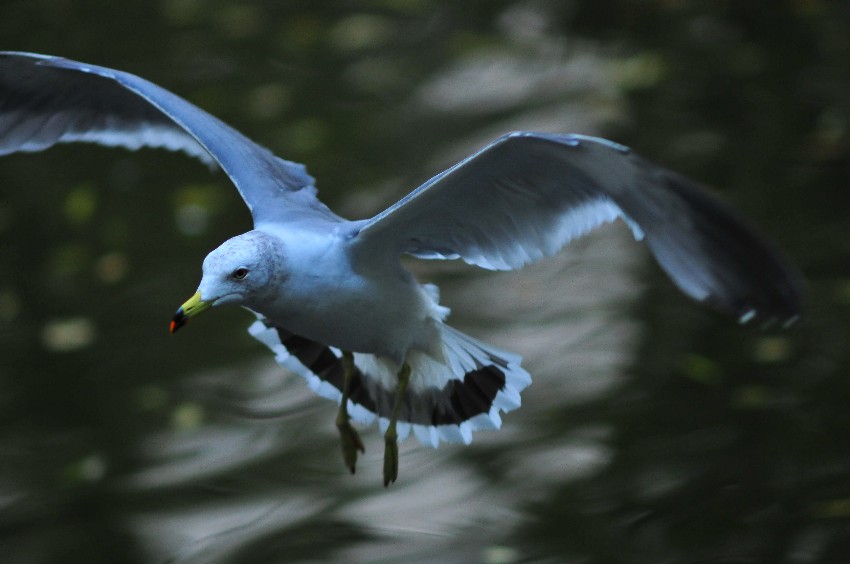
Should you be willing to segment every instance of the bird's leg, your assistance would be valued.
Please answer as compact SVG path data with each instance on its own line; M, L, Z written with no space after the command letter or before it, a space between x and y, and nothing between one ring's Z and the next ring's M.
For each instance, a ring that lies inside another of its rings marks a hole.
M341 402L336 420L336 425L341 436L341 446L344 463L351 473L355 474L355 466L357 458L357 451L365 452L364 445L357 432L351 425L347 407L349 398L351 381L355 370L353 354L347 351L343 351L342 364L343 362L344 376Z
M405 362L398 374L398 382L393 410L389 424L384 436L385 440L385 448L383 472L384 486L386 487L391 483L396 481L398 474L398 446L396 424L397 426L397 420L410 377L410 366Z

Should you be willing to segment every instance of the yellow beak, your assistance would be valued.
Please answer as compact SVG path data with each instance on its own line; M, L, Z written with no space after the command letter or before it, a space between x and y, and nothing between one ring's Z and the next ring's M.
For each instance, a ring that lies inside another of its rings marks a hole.
M169 330L172 335L174 333L188 322L189 318L193 317L209 308L212 303L203 301L200 292L197 292L179 308L171 321Z

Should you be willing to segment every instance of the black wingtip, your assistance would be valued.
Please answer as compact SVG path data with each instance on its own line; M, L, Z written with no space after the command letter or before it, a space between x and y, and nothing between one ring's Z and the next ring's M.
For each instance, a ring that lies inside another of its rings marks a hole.
M628 209L638 216L633 218L646 232L646 242L661 266L678 286L688 295L723 313L734 317L742 324L791 326L803 316L804 278L796 266L741 213L683 176L650 164L645 164L644 192L629 193Z

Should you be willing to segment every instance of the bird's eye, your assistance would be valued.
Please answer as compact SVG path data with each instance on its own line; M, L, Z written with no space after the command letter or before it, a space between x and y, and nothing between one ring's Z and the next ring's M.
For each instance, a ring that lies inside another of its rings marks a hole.
M248 275L249 271L246 267L240 267L232 272L231 277L236 280L240 280L244 279Z

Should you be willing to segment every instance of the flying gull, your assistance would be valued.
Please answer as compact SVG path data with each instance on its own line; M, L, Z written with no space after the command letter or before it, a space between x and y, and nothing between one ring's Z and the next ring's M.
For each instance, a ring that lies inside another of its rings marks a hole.
M568 242L619 217L642 242L679 289L694 299L746 322L791 324L801 313L801 280L795 268L740 215L689 180L639 156L620 144L584 135L516 132L503 136L427 182L373 218L349 222L318 201L314 180L302 165L281 159L214 117L167 90L129 73L61 58L29 53L0 52L0 154L41 151L57 143L88 142L128 148L155 147L184 152L226 172L252 214L254 229L226 241L204 258L202 279L196 293L178 309L169 329L174 332L197 314L213 306L240 305L257 314L249 332L274 352L277 362L302 375L316 393L340 403L337 419L345 465L354 473L358 452L365 448L350 420L367 423L377 419L385 440L383 478L385 486L398 478L398 443L412 432L422 444L436 448L441 441L470 443L474 430L501 427L501 415L520 406L520 393L531 381L518 356L474 339L445 324L448 309L440 305L436 286L419 283L399 262L403 254L425 259L458 259L491 270L511 270L556 253Z

